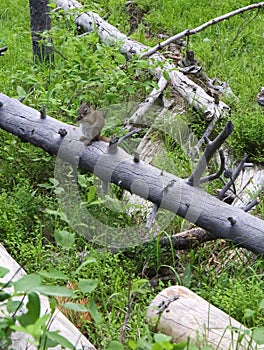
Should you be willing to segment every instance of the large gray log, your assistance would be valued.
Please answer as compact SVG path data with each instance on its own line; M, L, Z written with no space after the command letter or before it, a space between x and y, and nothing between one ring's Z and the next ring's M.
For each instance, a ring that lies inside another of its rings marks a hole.
M78 128L64 123L50 117L41 120L39 112L3 94L0 94L0 127L5 130L39 147L52 154L57 155L62 145L68 152L60 152L60 156L67 161L72 161L76 155L76 151L79 158L79 167L98 176L101 180L113 183L137 195L154 203L160 207L168 210L213 233L216 238L220 237L229 240L254 252L264 254L264 221L245 212L239 208L230 206L205 192L201 188L189 186L186 181L152 166L142 161L134 162L133 157L120 148L114 153L110 152L107 142L94 142L88 147L84 147L79 140L80 133ZM59 129L65 129L68 133L65 137L60 136Z

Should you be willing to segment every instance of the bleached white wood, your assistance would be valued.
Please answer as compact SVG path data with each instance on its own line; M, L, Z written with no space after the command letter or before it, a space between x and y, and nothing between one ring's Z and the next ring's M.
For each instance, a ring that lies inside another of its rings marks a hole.
M233 205L237 206L242 207L246 206L250 201L260 195L264 190L264 170L263 166L257 165L252 166L254 167L248 168L246 167L239 175L235 183L237 190L237 195L234 201Z
M247 328L224 312L214 306L187 288L180 286L172 286L160 292L151 303L147 311L147 320L155 330L171 336L174 342L185 341L189 338L199 346L207 344L212 345L213 349L222 350L263 350L264 346L259 346L254 342L252 342L251 336L245 335L240 343L237 338L245 332L250 332Z
M97 350L66 317L63 313L56 309L51 322L49 329L52 331L59 330L61 335L71 342L77 349L92 350ZM22 277L26 275L26 273L21 267L9 254L0 242L0 266L9 269L9 273L2 279L0 281L5 283L11 280L16 281ZM12 333L12 345L13 349L18 350L33 350L37 349L35 346L31 345L28 341L29 336L24 333L18 332ZM50 311L49 301L47 297L43 296L40 296L41 302L41 315L43 315ZM0 317L5 311L0 302ZM62 349L60 345L51 349L58 350Z

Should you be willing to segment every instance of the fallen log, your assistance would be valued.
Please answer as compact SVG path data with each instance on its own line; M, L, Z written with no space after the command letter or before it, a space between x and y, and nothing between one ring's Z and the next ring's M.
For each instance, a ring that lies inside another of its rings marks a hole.
M198 187L190 186L186 179L182 179L163 171L133 157L119 147L114 151L106 142L94 142L86 148L80 140L80 130L76 127L59 121L48 116L41 118L41 113L3 94L0 94L0 127L8 132L13 134L54 155L58 155L62 159L98 176L103 182L111 182L122 188L150 201L159 208L163 208L180 216L212 233L215 237L233 241L236 244L257 253L264 254L264 221L245 212L239 208L230 206L205 192ZM118 243L119 238L116 237Z
M252 350L264 350L264 345L258 346L252 339L252 332L227 314L214 306L190 290L182 286L172 286L160 292L151 303L147 311L147 320L154 330L172 336L172 340L177 343L181 341L188 341L189 338L193 342L200 348L205 345L211 345L213 349L224 350L241 350L245 349Z

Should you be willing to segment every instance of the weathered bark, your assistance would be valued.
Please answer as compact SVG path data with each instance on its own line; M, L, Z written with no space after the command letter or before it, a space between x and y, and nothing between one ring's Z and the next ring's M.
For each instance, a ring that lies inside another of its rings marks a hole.
M49 31L51 27L51 22L49 14L49 5L48 7L49 0L29 0L30 10L30 16L32 36L32 41L34 61L36 61L36 57L40 61L53 61L54 58L53 53L53 48L47 44L51 43L51 39L48 39L48 43L44 41L42 35L45 31Z
M151 303L147 312L147 320L155 330L172 336L173 342L186 341L190 338L200 349L204 345L211 345L213 349L224 350L241 350L245 349L252 350L264 350L264 345L258 346L252 339L252 332L240 323L227 314L206 301L190 290L181 286L172 286L160 292Z
M0 127L5 130L37 146L54 155L60 154L60 157L67 161L72 162L78 155L79 167L89 172L93 173L105 182L111 182L151 202L184 218L202 228L211 232L217 237L223 238L255 252L264 254L264 221L245 212L239 208L234 207L222 202L199 188L188 185L187 180L181 179L169 173L164 172L142 161L135 163L132 157L119 147L116 153L112 153L106 142L95 142L86 148L79 140L80 135L79 128L69 125L47 116L44 120L40 118L40 112L25 106L18 101L1 94L0 95ZM59 152L63 143L64 152Z

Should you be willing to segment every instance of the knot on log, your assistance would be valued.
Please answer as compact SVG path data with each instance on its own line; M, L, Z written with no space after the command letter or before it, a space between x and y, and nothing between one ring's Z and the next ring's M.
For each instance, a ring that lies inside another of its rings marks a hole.
M67 134L67 130L64 128L60 128L58 132L58 133L61 137L65 137Z
M235 225L237 221L232 217L228 217L227 219L231 224L231 226L234 226Z

